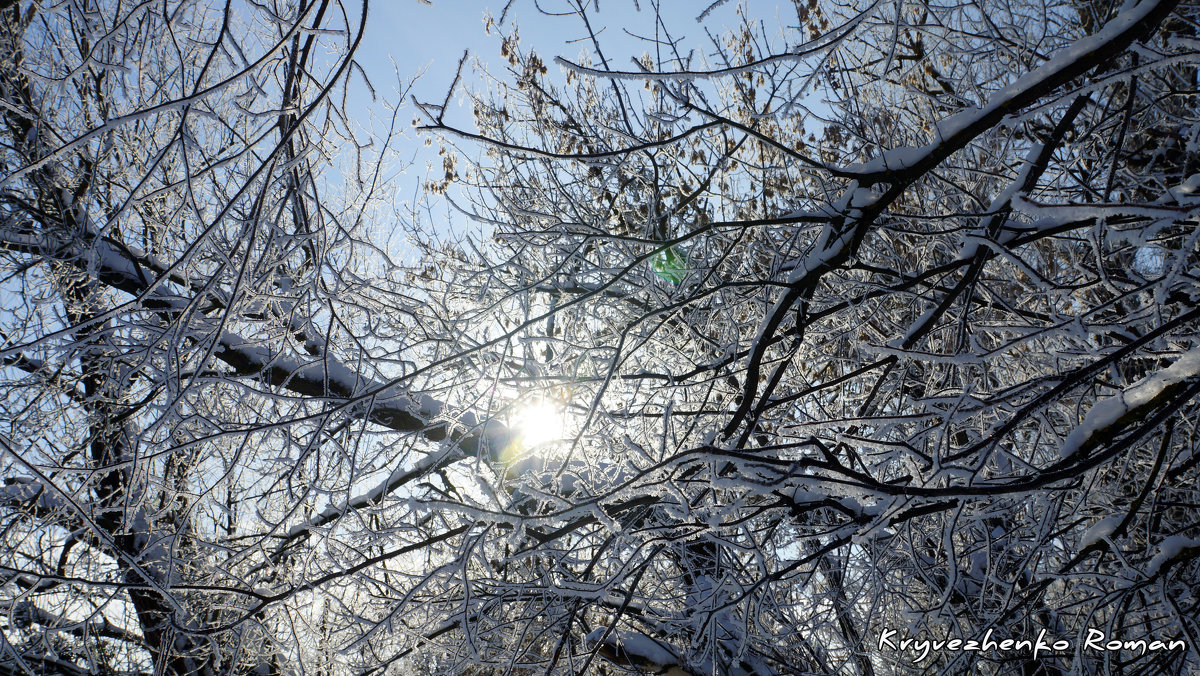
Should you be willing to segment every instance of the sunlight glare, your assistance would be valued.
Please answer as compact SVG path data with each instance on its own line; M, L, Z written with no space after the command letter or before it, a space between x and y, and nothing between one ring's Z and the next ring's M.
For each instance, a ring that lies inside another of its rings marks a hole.
M556 440L561 439L564 433L564 412L561 406L552 400L541 400L520 406L512 416L512 425L518 432L525 448L532 448Z

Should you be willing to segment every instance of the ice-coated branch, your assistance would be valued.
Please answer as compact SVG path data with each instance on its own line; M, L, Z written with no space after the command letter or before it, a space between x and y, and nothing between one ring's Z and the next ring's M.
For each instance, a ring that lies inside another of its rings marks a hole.
M397 468L380 484L358 497L329 508L288 532L284 544L327 524L346 512L376 504L381 498L429 472L483 452L498 452L508 443L507 429L498 422L480 420L471 412L450 420L444 404L433 397L407 391L401 384L366 377L327 353L311 360L285 354L276 354L233 330L225 329L216 337L213 355L243 377L255 377L266 384L306 396L332 399L355 415L392 430L419 435L441 446L412 468ZM152 271L164 268L132 248L104 239L88 242L0 228L0 248L64 261L108 286L135 296L140 307L162 313L180 312L188 307L192 299L172 292ZM4 358L16 347L0 353Z
M763 320L749 356L741 404L725 427L724 434L728 438L748 416L759 392L759 375L764 355L787 313L811 294L822 277L851 258L875 219L914 182L1006 117L1032 104L1075 78L1104 63L1158 26L1178 4L1178 0L1144 0L1138 4L1123 11L1095 34L1081 39L1061 50L1048 61L998 92L983 106L947 117L937 124L937 141L921 148L898 148L887 151L867 163L846 169L857 176L834 203L836 212L844 214L846 220L826 225L813 251L789 276L789 289L775 304ZM880 194L873 193L869 187L882 181L890 186ZM743 443L750 432L748 428L739 443Z

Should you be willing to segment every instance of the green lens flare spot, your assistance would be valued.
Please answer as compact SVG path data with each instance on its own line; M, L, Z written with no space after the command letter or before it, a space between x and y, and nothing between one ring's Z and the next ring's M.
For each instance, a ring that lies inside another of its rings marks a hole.
M672 284L677 285L683 281L688 272L686 256L674 247L670 247L653 255L650 260L651 269L660 278Z

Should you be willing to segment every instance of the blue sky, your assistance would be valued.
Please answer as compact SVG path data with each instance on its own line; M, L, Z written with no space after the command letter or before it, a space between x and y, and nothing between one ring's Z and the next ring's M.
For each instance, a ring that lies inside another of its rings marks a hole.
M412 85L411 95L422 101L441 103L464 50L498 70L501 61L498 36L485 33L483 18L488 11L498 18L505 0L432 0L432 5L418 0L372 0L364 41L356 57L376 88L377 98L373 103L357 77L349 99L350 112L364 128L384 133L399 98L399 91ZM551 58L561 55L574 60L591 44L580 40L585 34L580 20L573 16L547 16L537 9L560 13L570 8L565 0L532 0L515 0L508 12L506 26L517 24L523 49L532 48L556 71ZM647 50L647 44L629 36L627 32L653 34L654 8L648 0L611 0L598 2L600 12L595 14L596 0L589 0L589 16L601 36L606 55L616 68L629 68L631 58ZM737 2L726 2L707 16L702 27L695 19L710 3L688 0L664 2L663 14L675 37L684 37L689 46L704 50L708 45L705 27L717 35L736 20ZM400 181L416 185L427 161L436 160L436 148L428 150L410 129L415 112L407 99L398 119L407 136L394 144L402 157L415 159ZM775 17L777 0L751 4L758 16ZM451 111L447 118L469 126L471 116L465 111ZM424 70L422 77L413 85L413 77Z
M393 156L384 177L398 201L395 213L383 216L380 227L413 217L406 205L416 203L420 186L430 166L437 177L442 171L437 142L428 147L411 125L417 113L410 100L441 104L465 49L494 73L501 73L507 64L500 54L500 37L485 31L484 16L488 12L498 20L507 0L371 0L366 32L356 57L378 94L373 102L358 77L352 78L347 110L363 130L359 139L385 134L399 102L396 127L403 136L392 140ZM534 49L549 66L551 78L561 81L565 76L553 62L555 55L578 61L582 51L592 52L592 45L577 15L550 16L543 12L567 13L571 8L571 0L514 0L505 19L505 33L518 26L522 50ZM612 68L630 69L632 59L652 49L650 44L631 35L654 36L655 3L644 0L586 0L590 25L600 33L601 44ZM661 0L663 18L673 38L702 56L713 52L708 33L719 36L739 21L737 0L723 2L698 23L696 18L711 4L708 0ZM422 217L437 233L458 235L481 228L442 200L432 206L435 211ZM764 31L775 34L781 21L795 23L795 10L780 0L745 0L749 15L764 20ZM472 128L471 111L455 107L465 99L456 95L445 119L465 128ZM399 232L395 230L384 246L404 259L408 248ZM400 91L407 90L408 95L401 101ZM473 152L469 146L459 146L466 152Z
M488 11L498 18L505 4L503 0L484 2L473 0L372 0L366 34L358 58L381 93L393 100L397 74L390 61L395 60L399 75L406 83L420 68L428 71L414 92L418 99L440 100L465 48L489 64L500 61L498 40L484 31L483 15ZM519 26L522 43L545 57L563 55L573 59L586 44L576 41L585 36L580 20L572 16L547 16L537 9L562 13L570 8L565 0L514 0L505 22ZM597 3L593 0L588 5L601 11L589 15L602 32L602 42L617 68L629 67L629 57L644 52L646 45L628 36L624 31L650 33L653 29L654 7L646 0L609 0ZM734 20L738 2L726 2L707 16L703 27L695 19L709 3L690 0L664 2L663 15L677 37L684 37L691 46L704 46L704 25L715 33ZM754 3L756 11L775 5L775 1ZM773 11L759 16L775 16Z

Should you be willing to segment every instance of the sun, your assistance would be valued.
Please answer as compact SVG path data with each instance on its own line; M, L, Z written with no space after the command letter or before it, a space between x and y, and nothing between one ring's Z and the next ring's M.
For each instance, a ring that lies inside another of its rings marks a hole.
M525 448L530 449L562 438L564 434L564 411L562 405L552 400L542 399L519 406L511 416L511 428L516 432Z

